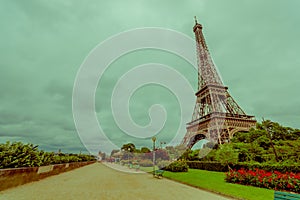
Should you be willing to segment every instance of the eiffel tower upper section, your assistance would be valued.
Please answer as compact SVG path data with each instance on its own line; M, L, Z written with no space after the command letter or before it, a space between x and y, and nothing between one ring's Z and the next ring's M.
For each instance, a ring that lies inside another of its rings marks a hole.
M202 25L198 23L196 17L195 20L195 25L193 28L194 34L195 32L195 37L197 46L197 50L198 68L198 90L205 87L207 85L214 85L223 86L223 85L222 81L217 72L215 67L208 49L202 32Z

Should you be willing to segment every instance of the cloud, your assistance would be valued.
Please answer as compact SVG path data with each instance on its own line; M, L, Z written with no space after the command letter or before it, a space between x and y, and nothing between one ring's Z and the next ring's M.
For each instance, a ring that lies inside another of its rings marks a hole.
M193 16L197 14L199 22L203 24L203 30L209 49L225 83L229 88L230 93L245 111L258 117L271 118L285 125L299 128L299 119L300 95L298 91L300 70L299 43L300 28L298 24L300 17L298 9L300 1L250 1L230 0L225 2L215 1L190 1L179 3L168 1L94 1L87 2L66 0L62 1L30 0L32 1L1 1L0 12L0 23L1 27L0 48L0 141L17 140L39 144L41 148L52 150L60 149L77 152L85 148L76 132L72 116L72 90L77 71L86 56L100 42L113 35L129 29L150 26L169 28L182 32L192 37ZM134 66L154 61L170 65L186 77L196 89L197 75L186 62L173 55L163 52L149 50L126 55L114 62L99 84L96 95L96 111L100 122L110 138L118 144L131 141L114 123L110 110L110 98L113 86L120 76ZM132 116L138 123L145 124L149 121L147 108L158 100L170 111L168 125L177 124L177 114L178 102L169 97L169 93L152 88L155 94L145 90L137 92L132 102ZM167 140L173 133L174 129L167 127L159 137ZM136 140L137 146L151 146L151 141ZM96 147L104 141L96 141L92 138L90 142ZM186 116L187 123L192 117Z

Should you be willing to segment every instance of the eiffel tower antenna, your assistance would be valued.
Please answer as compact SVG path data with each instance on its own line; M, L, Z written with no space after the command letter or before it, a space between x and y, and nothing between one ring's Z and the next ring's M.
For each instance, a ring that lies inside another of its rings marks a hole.
M201 139L207 139L213 142L221 144L224 143L229 142L230 140L236 132L247 132L251 127L255 126L256 122L254 116L246 115L239 105L236 103L227 90L228 88L223 83L217 71L206 44L204 36L202 32L202 25L198 23L195 16L195 24L193 29L195 36L197 51L198 75L198 90L196 93L196 102L191 122L187 123L187 132L182 142L186 147L190 148Z

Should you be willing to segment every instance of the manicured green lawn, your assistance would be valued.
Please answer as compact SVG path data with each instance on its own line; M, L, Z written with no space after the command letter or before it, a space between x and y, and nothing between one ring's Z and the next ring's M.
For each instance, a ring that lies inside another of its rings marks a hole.
M257 200L270 200L274 199L274 191L267 189L241 185L228 183L224 180L225 176L225 173L219 172L214 172L202 170L192 169L187 172L171 172L165 171L163 176L174 180L204 189L242 199Z

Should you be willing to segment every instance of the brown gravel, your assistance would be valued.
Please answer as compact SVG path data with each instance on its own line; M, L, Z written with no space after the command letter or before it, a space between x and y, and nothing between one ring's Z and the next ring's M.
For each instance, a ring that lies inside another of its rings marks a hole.
M139 173L135 174L122 172L112 169L100 163L96 163L72 171L57 175L35 182L30 183L0 192L0 199L7 200L69 200L83 199L94 200L116 200L164 200L162 199L171 200L192 200L201 199L205 200L226 199L224 197L165 179L159 179L153 178L151 174Z

